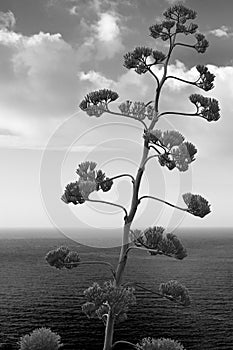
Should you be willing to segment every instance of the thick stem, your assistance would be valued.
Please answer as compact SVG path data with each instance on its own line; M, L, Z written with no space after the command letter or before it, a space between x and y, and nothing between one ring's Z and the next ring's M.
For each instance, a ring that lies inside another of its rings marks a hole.
M110 308L107 319L107 321L105 329L105 337L103 350L111 350L112 346L113 339L114 327L114 316Z
M149 140L145 140L144 142L144 146L143 153L140 165L137 174L135 181L135 183L132 200L131 204L131 208L129 212L129 214L125 221L121 250L118 264L116 272L116 285L118 286L121 282L126 264L127 260L127 250L129 246L129 234L131 225L133 220L136 213L139 202L138 200L138 196L141 180L143 174L144 168L144 164L149 152L148 141Z

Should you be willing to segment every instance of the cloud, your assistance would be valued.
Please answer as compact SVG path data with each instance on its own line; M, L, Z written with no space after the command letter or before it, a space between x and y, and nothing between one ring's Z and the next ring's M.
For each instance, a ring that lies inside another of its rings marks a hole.
M14 14L10 11L6 12L1 12L0 10L0 29L8 29L12 30L15 25L16 21Z
M224 25L222 26L221 27L210 31L209 33L215 35L217 37L221 38L223 37L228 38L232 36L233 34L231 31L230 33L230 29Z
M114 88L116 84L114 81L103 76L101 73L90 70L92 71L86 72L88 73L82 72L79 75L80 80L82 81L86 81L90 82L94 85L96 89L100 89L104 87L105 88L114 89Z
M92 28L94 35L89 39L96 45L97 53L97 58L102 59L107 58L105 57L111 58L117 53L121 52L124 48L122 41L122 33L120 27L120 19L116 13L101 13L98 22L92 26Z

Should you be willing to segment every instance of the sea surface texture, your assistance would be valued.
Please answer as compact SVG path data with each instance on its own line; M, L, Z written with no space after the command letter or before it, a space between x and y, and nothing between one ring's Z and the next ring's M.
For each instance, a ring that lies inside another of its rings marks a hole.
M175 260L167 257L151 257L145 252L131 251L129 258L125 277L125 281L138 281L145 287L157 291L160 283L174 278L188 287L193 304L187 308L176 306L172 302L160 299L155 295L140 289L136 289L137 305L131 308L128 314L128 320L118 325L115 330L114 340L127 340L135 343L144 337L167 337L175 339L181 342L187 350L233 350L233 236L232 232L219 229L213 233L196 231L182 234L182 240L188 251L188 257L182 261ZM61 336L64 350L101 350L103 345L104 327L100 320L87 319L81 310L81 305L85 302L82 291L95 281L101 283L112 278L107 268L96 265L84 266L70 270L57 270L49 266L44 258L48 251L61 245L65 245L80 252L82 260L104 260L116 264L120 248L100 249L81 246L66 238L28 238L8 239L0 238L0 349L18 349L17 341L24 335L39 327L49 327Z

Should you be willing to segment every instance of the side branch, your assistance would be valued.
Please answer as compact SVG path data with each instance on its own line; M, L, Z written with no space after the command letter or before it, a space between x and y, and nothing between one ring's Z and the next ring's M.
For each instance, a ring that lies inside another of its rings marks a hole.
M113 206L120 208L125 212L125 218L129 217L128 216L127 210L122 206L111 202L99 200L86 199L85 201L87 201L97 203L107 204Z
M163 112L158 115L158 119L159 118L164 115L175 115L188 116L192 116L190 117L194 116L198 116L200 117L200 116L197 112L195 113L190 113L178 112L174 112L166 111L168 112Z
M190 48L194 48L194 45L185 44L185 43L178 42L173 45L175 46L182 46Z
M175 76L168 76L167 75L166 80L170 78L173 79L180 81L184 83L185 83L196 86L196 83L198 82L194 81L194 82L183 79Z
M117 175L113 177L108 179L109 180L104 180L98 184L101 184L107 181L115 180L115 179L123 177L129 177L131 178L133 183L135 182L135 181L134 177L130 174L119 174L121 175Z
M166 201L156 197L152 196L151 196L145 195L147 196L143 196L139 198L139 204L142 199L146 199L146 198L155 200L161 202L170 206L177 209L188 212L188 209L186 208L182 208L178 206L172 204Z
M168 257L173 258L173 256L165 253L157 249L148 248L144 243L143 246L144 247L135 246L131 246L127 249L126 254L128 254L128 253L131 249L135 249L139 250L153 253L155 255L163 255Z
M159 86L160 83L158 78L151 69L152 68L148 67L148 70L150 74L154 77L156 81L158 86Z

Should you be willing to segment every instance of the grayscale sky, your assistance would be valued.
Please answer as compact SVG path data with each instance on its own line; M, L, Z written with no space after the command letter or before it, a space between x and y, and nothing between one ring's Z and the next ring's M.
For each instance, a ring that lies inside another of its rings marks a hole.
M166 51L166 45L149 37L148 27L161 19L162 11L177 1L167 0L19 0L0 0L0 117L1 201L0 222L1 227L50 227L54 226L87 227L89 221L91 227L118 227L122 225L122 214L97 205L67 206L59 199L66 184L75 180L76 165L85 159L94 160L110 177L126 171L135 174L136 164L140 161L142 141L140 123L104 114L101 118L89 117L79 110L78 105L82 98L90 91L102 88L109 88L119 93L120 100L150 101L154 96L155 82L151 76L137 74L123 67L123 55L137 46L146 46ZM204 195L211 204L212 213L203 219L181 214L174 214L173 208L167 208L155 202L144 204L137 215L136 224L142 227L154 224L171 226L212 227L233 226L232 156L233 110L233 2L229 0L185 0L185 5L197 11L198 15L195 21L210 43L210 47L205 54L199 54L190 49L180 48L175 51L169 67L170 72L179 77L195 79L195 64L206 64L216 77L214 89L207 93L173 80L166 84L161 102L161 110L193 111L187 96L194 92L218 99L221 109L220 121L210 123L199 118L168 116L158 123L157 127L161 129L177 129L198 148L196 160L186 174L161 168L154 159L148 165L141 193L158 196L183 207L182 196L183 191ZM93 194L93 198L99 198L129 205L130 183L127 179L116 183L111 193ZM112 108L117 111L117 102Z

